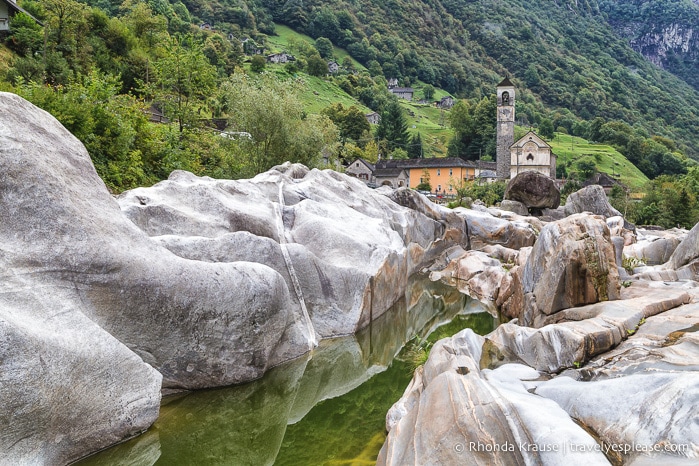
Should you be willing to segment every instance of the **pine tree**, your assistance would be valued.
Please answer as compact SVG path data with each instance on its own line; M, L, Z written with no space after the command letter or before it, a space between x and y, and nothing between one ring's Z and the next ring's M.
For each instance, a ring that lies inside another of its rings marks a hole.
M392 151L397 148L401 148L406 149L409 142L409 137L407 120L401 107L395 98L388 103L382 115L381 120L378 126L376 135L380 139L386 140L389 151Z

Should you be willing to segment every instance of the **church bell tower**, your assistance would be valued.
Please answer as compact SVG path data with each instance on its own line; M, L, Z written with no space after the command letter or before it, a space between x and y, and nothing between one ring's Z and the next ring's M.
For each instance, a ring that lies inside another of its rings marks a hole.
M505 180L510 180L510 169L511 161L510 148L514 143L515 103L515 87L507 77L496 87L497 97L497 120L496 153L497 175L498 179Z

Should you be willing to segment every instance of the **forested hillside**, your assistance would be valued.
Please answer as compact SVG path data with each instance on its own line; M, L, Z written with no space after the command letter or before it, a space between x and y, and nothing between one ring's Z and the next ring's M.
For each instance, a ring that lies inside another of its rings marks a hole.
M543 116L538 101L560 111L563 117L560 122L570 131L576 118L591 120L596 117L622 121L651 133L676 139L689 155L696 157L699 153L694 137L698 128L699 102L697 92L680 79L663 72L636 53L606 22L607 14L613 19L618 18L625 2L522 0L460 0L426 1L376 0L336 1L228 0L185 0L184 4L196 19L235 29L256 27L259 32L273 34L272 20L291 26L314 37L325 37L346 49L373 72L400 79L407 85L419 80L445 89L462 97L478 98L491 93L500 76L509 75L525 90L518 112L524 123L538 124ZM656 9L648 8L641 10L647 15L653 14L658 22L671 21L678 9L667 7ZM243 11L254 17L242 25L232 20ZM680 2L644 2L666 5Z
M544 138L567 134L610 145L649 177L686 175L657 182L676 193L684 189L693 207L697 196L695 159L699 156L699 93L685 82L642 58L608 25L624 2L517 0L434 0L406 2L401 0L362 0L321 2L317 0L20 0L19 4L41 22L20 13L11 19L11 31L0 37L0 89L13 91L54 114L66 127L85 143L102 178L114 192L159 181L178 168L202 175L231 178L249 177L288 159L319 167L363 157L371 161L380 156L393 158L447 155L471 159L494 156L495 85L506 75L517 85L517 122L521 128L535 127ZM559 176L578 178L604 164L590 154L579 153L559 163ZM399 101L388 89L388 80L415 88L414 102ZM264 58L271 52L290 52L295 59L277 65ZM458 100L452 110L438 109L433 102L449 93ZM372 110L382 116L381 123L372 127L363 116ZM656 204L644 218L652 219L667 211ZM327 64L335 59L340 69L331 73Z

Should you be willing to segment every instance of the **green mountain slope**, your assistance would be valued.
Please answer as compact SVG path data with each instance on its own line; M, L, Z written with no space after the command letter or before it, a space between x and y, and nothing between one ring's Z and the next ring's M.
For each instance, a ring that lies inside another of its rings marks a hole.
M655 135L661 135L677 140L686 154L699 158L699 147L693 138L699 128L699 93L684 81L658 68L633 50L606 21L610 2L563 0L555 2L544 0L352 0L304 0L183 0L195 20L207 20L237 33L274 33L274 21L285 24L314 38L327 37L336 45L344 48L374 73L397 78L407 86L419 80L442 88L460 97L478 98L491 93L502 75L509 75L522 91L518 112L524 124L538 123L545 112L542 104L574 119L590 120L596 117L623 121ZM255 21L237 22L231 12L236 8L247 11Z

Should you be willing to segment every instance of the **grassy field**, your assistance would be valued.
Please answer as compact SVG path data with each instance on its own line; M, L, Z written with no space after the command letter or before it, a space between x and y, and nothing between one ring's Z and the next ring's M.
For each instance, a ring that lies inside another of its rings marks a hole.
M448 116L448 111L441 110L433 105L421 104L401 100L402 107L406 110L406 114L409 131L412 133L419 132L425 145L426 156L431 157L438 157L446 155L448 141L452 138L453 132L449 127Z
M288 52L292 53L288 44L294 41L304 41L312 45L316 42L311 37L297 32L287 26L276 24L275 29L276 35L272 36L267 36L266 43L271 53ZM345 57L350 56L355 69L362 71L367 69L357 61L352 58L346 50L339 47L334 47L333 55L337 62L341 63Z
M558 158L557 164L566 163L570 166L578 160L588 156L596 163L598 171L603 172L618 178L621 182L633 190L641 188L649 179L620 153L608 145L591 143L584 139L560 133L556 133L555 139L548 141Z
M425 145L425 156L445 156L447 144L453 133L448 126L448 111L442 111L433 105L421 104L401 100L401 105L405 109L410 133L419 132ZM323 78L313 77L303 73L297 75L305 84L304 89L301 93L300 97L308 113L318 113L323 109L334 103L341 103L344 107L356 106L366 113L373 111L342 90L329 78ZM304 41L313 45L314 41L310 36L301 34L286 26L276 25L275 29L276 35L266 37L266 44L270 52L279 52L288 51L293 53L289 44L295 41ZM282 76L288 76L283 65L275 65L267 64L267 70ZM339 62L349 55L343 48L334 47L334 58ZM422 98L423 82L414 85L416 99ZM433 100L438 100L449 93L436 88ZM360 63L352 59L356 70L366 70Z

